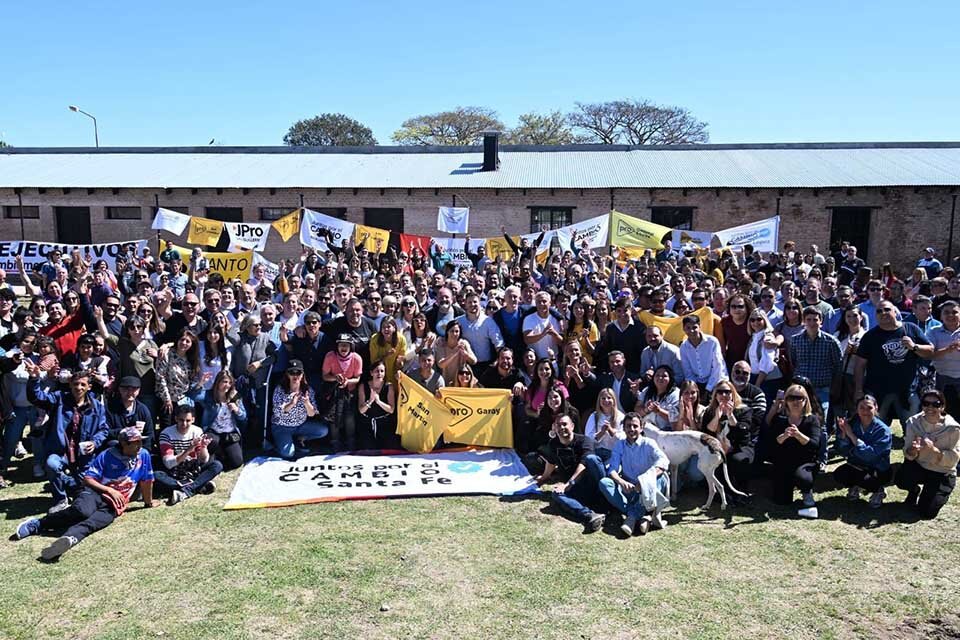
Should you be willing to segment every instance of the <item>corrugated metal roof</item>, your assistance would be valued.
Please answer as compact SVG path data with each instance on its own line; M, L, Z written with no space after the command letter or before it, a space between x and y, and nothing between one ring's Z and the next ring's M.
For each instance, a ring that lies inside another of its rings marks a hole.
M149 188L691 188L805 188L887 186L951 186L960 184L960 143L867 143L859 144L742 145L704 145L677 147L576 146L572 147L501 147L499 171L481 173L482 153L481 148L381 148L341 149L242 148L4 149L0 154L0 187Z

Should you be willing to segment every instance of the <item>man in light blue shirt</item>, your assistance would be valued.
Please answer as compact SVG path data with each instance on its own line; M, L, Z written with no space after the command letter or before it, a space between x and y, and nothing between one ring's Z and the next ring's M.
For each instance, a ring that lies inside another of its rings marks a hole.
M499 328L493 319L482 312L479 293L471 292L466 297L464 303L465 314L455 317L461 328L461 337L469 343L477 359L476 369L480 374L495 359L496 351L504 345L504 340Z
M665 526L661 516L662 509L670 503L666 496L668 489L667 472L669 468L669 460L653 439L643 437L642 418L635 412L626 413L622 423L626 438L617 442L608 464L609 469L608 476L600 481L600 492L605 496L609 503L625 516L621 529L628 537L638 531L643 536L652 525L659 529Z

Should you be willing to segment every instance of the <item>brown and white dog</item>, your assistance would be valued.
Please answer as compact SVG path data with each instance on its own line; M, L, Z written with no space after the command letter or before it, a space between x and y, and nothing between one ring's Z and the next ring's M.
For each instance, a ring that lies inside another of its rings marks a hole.
M727 503L724 486L715 475L716 468L722 466L724 479L730 490L737 495L747 496L732 485L728 473L725 455L719 439L706 433L691 430L677 431L663 431L649 423L644 425L643 434L655 441L670 461L670 498L673 503L676 497L679 467L694 455L698 456L697 467L706 479L708 490L707 501L702 507L705 511L711 507L715 494L719 493L722 509L726 509Z

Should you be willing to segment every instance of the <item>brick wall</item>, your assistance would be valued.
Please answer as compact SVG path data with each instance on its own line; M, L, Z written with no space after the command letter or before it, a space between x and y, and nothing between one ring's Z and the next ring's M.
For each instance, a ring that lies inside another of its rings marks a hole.
M260 222L260 207L297 207L302 193L307 207L343 207L350 221L364 223L364 208L403 208L405 233L435 235L437 207L452 204L471 207L471 233L475 238L497 235L502 224L513 234L530 231L530 206L574 207L574 222L607 213L612 205L624 213L650 219L649 206L695 206L694 228L700 230L721 229L774 215L778 196L782 218L781 241L792 238L804 250L814 242L825 252L830 241L831 206L875 206L870 232L869 261L874 266L888 260L902 271L915 262L923 246L932 245L946 256L952 189L938 187L890 188L776 190L772 189L698 189L680 190L652 189L525 189L436 190L432 189L335 189L271 190L213 189L173 189L170 194L154 189L89 190L72 188L65 194L62 189L24 189L23 204L40 206L40 220L25 220L25 236L31 240L56 241L55 206L90 206L93 242L103 242L156 237L150 229L156 195L162 206L189 207L190 215L203 215L206 207L242 207L245 222ZM272 258L296 256L300 249L295 239L285 244L271 232L266 255ZM105 211L108 206L141 206L142 220L107 220ZM19 219L0 219L0 240L20 239ZM17 197L12 189L0 189L0 205L17 205Z

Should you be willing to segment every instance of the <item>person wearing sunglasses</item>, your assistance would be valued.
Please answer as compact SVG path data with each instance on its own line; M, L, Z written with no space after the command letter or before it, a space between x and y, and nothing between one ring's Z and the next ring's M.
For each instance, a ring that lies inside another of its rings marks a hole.
M773 501L778 504L787 506L793 504L793 493L795 488L801 492L802 504L798 511L800 517L813 519L819 517L813 493L814 484L819 471L818 457L821 425L819 420L812 410L811 401L805 388L794 383L788 387L783 397L775 401L767 418L770 440L770 449Z
M747 493L751 476L751 470L755 457L755 444L760 432L752 419L752 410L744 404L733 384L726 379L717 383L712 392L710 403L704 412L700 426L701 430L719 439L725 451L734 485L742 492ZM742 504L746 499L733 493L730 500L735 504Z
M921 396L921 412L908 420L905 425L904 462L897 474L896 483L899 488L908 492L904 503L909 507L917 510L924 519L934 519L947 502L956 485L957 465L960 458L960 424L947 413L944 394L936 390L927 390Z

